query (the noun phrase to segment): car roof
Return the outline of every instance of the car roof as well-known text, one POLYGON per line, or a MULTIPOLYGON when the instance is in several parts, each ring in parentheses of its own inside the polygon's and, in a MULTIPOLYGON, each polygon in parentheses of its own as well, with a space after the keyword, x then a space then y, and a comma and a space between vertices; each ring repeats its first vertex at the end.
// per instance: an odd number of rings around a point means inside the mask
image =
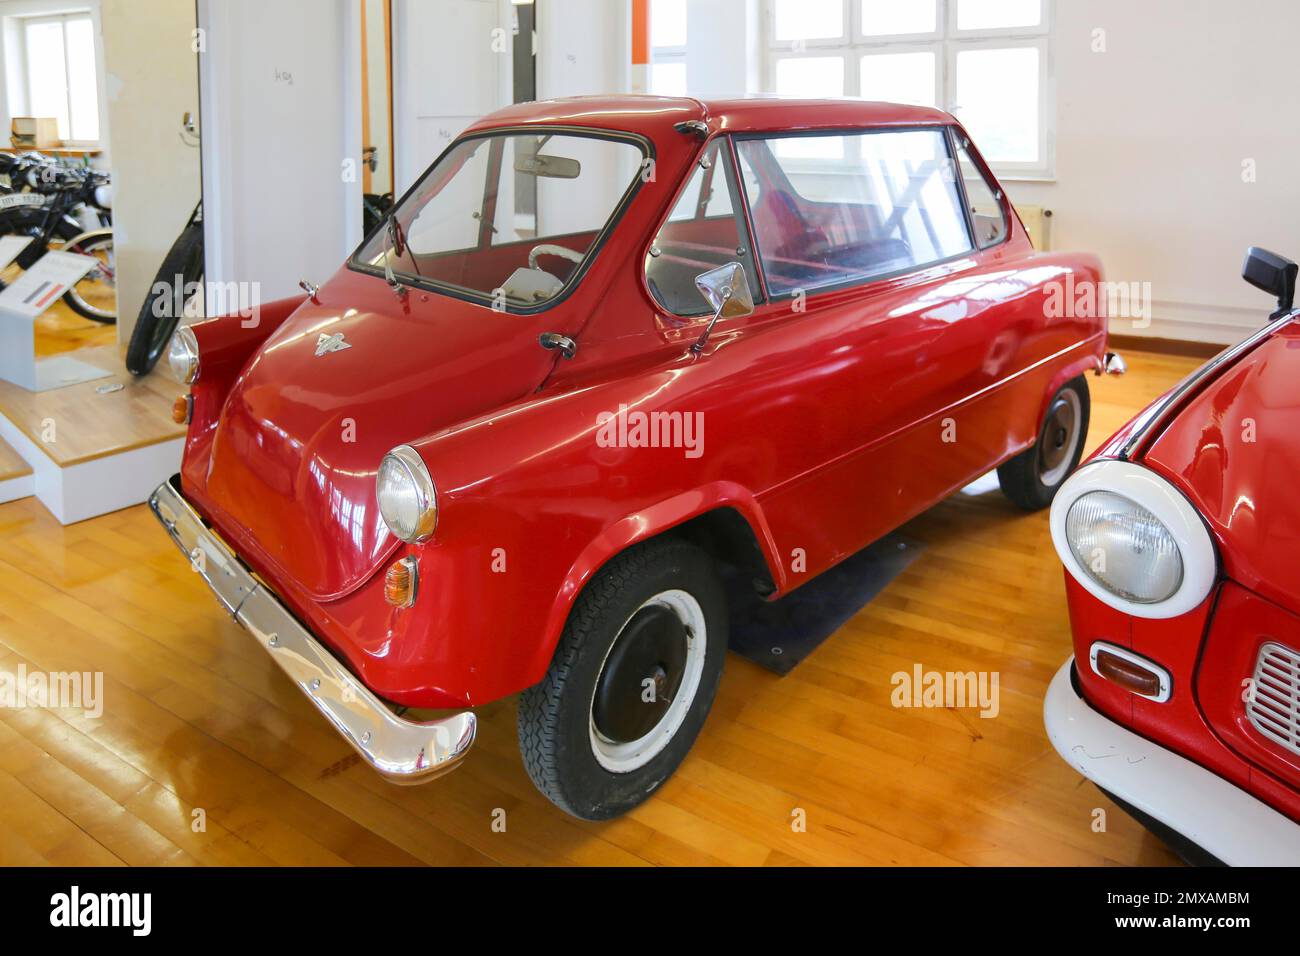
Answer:
POLYGON ((519 125, 553 125, 591 127, 651 134, 685 121, 703 120, 713 129, 734 133, 892 126, 938 125, 955 122, 947 112, 933 108, 851 98, 805 99, 766 94, 758 94, 700 99, 685 97, 628 94, 624 95, 584 96, 537 101, 506 107, 482 118, 469 128, 474 131, 519 125))

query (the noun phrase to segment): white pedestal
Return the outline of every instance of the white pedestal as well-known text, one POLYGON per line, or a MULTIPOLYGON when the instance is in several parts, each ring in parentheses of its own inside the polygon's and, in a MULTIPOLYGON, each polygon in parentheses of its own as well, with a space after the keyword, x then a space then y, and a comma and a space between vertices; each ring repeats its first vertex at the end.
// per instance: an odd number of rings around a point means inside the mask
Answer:
POLYGON ((59 355, 41 359, 35 359, 34 330, 34 318, 16 314, 0 306, 0 378, 18 385, 30 391, 40 392, 111 376, 111 372, 79 360, 69 355, 59 355))
POLYGON ((34 321, 99 262, 92 257, 63 252, 52 252, 45 255, 0 294, 0 378, 32 391, 45 391, 109 376, 109 372, 66 355, 37 359, 35 355, 34 321))

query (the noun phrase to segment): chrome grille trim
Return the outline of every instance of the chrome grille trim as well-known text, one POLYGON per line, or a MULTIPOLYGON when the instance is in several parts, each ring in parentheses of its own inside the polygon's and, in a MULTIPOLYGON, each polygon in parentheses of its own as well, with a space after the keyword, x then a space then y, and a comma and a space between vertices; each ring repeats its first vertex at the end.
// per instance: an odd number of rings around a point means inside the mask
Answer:
POLYGON ((1252 679, 1251 690, 1247 696, 1245 712, 1248 720, 1258 733, 1292 753, 1300 754, 1300 653, 1274 641, 1261 645, 1252 679))

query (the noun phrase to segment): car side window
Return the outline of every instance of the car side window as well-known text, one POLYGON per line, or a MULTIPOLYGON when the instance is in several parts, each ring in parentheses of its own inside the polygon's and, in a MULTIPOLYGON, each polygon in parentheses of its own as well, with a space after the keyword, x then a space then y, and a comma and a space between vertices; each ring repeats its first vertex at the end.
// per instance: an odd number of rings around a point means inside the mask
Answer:
POLYGON ((964 183, 977 243, 982 250, 1003 241, 1007 235, 1008 225, 1002 202, 1003 196, 1000 187, 988 180, 978 165, 973 162, 969 152, 970 142, 959 131, 956 135, 959 165, 964 183))
POLYGON ((738 139, 738 151, 764 189, 756 194, 745 176, 745 189, 768 287, 773 295, 846 285, 922 267, 973 250, 945 130, 938 129, 843 133, 738 139))
POLYGON ((646 256, 645 269, 647 284, 653 296, 667 312, 684 317, 706 315, 710 310, 695 284, 695 276, 731 262, 739 261, 745 270, 752 294, 757 298, 760 288, 753 267, 753 258, 736 210, 740 208, 739 194, 725 140, 717 139, 710 145, 694 168, 686 185, 646 256))

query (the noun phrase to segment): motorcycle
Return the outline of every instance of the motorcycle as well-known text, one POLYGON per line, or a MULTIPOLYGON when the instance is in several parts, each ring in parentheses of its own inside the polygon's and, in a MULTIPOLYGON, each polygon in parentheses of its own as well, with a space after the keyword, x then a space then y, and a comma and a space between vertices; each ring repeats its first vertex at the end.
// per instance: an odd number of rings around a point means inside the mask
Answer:
POLYGON ((127 348, 125 363, 131 375, 143 376, 151 371, 167 348, 181 317, 196 309, 191 300, 203 297, 204 255, 204 241, 202 207, 200 201, 164 259, 153 284, 141 308, 127 348))
POLYGON ((28 269, 53 248, 96 258, 97 264, 62 297, 75 313, 88 319, 107 324, 116 323, 116 277, 112 230, 110 177, 107 173, 89 168, 65 167, 37 153, 26 153, 15 157, 5 154, 0 173, 9 177, 9 190, 0 192, 0 235, 27 236, 32 240, 14 261, 21 269, 28 269), (85 230, 77 214, 84 211, 96 219, 100 228, 85 230))

